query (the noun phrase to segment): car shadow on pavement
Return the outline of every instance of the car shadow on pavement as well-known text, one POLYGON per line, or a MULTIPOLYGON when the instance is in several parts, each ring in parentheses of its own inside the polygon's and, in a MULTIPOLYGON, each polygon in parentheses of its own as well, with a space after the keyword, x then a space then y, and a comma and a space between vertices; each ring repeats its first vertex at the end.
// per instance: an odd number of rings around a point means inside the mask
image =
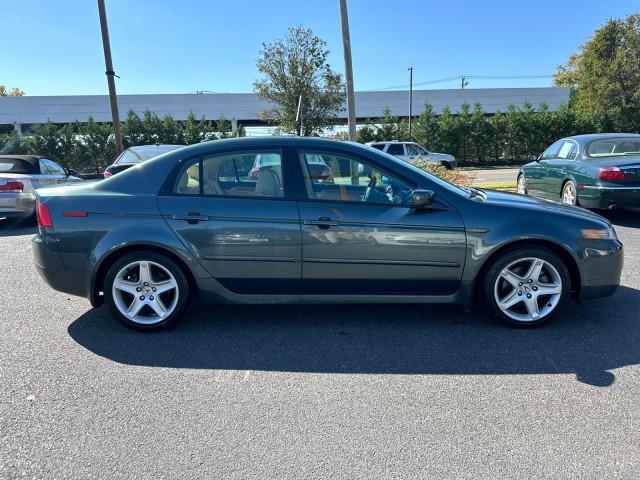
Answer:
POLYGON ((605 387, 614 383, 615 375, 609 370, 640 363, 640 324, 637 313, 640 308, 640 290, 621 287, 614 297, 579 304, 569 304, 553 323, 544 328, 521 330, 504 327, 478 313, 465 314, 453 306, 414 305, 206 306, 196 306, 171 330, 158 333, 140 333, 125 328, 111 318, 106 308, 91 309, 68 326, 68 333, 79 344, 95 354, 123 364, 155 367, 357 374, 432 374, 441 375, 574 374, 579 382, 605 387))
POLYGON ((629 209, 625 209, 621 210, 617 210, 610 212, 602 212, 603 216, 604 216, 615 226, 627 227, 632 228, 640 228, 640 210, 636 209, 633 210, 629 209))

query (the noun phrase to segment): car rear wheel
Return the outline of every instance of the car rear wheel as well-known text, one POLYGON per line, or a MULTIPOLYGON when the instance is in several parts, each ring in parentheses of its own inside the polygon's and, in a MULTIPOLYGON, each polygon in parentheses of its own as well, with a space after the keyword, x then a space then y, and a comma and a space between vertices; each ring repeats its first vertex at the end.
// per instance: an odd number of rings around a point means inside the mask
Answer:
POLYGON ((526 180, 524 174, 522 174, 518 176, 517 183, 517 193, 524 195, 528 194, 527 193, 526 186, 526 180))
POLYGON ((517 327, 532 327, 546 323, 556 314, 566 300, 571 288, 570 275, 562 259, 546 248, 532 246, 508 251, 495 261, 489 269, 484 279, 484 298, 489 311, 506 324, 517 327))
POLYGON ((578 205, 578 201, 576 185, 573 181, 569 180, 564 185, 562 189, 561 198, 563 203, 570 205, 578 205))
POLYGON ((127 327, 139 330, 149 331, 166 329, 175 323, 182 315, 188 304, 189 294, 189 284, 182 270, 169 257, 153 252, 136 252, 124 256, 116 261, 109 269, 105 278, 104 291, 106 302, 112 314, 127 327))

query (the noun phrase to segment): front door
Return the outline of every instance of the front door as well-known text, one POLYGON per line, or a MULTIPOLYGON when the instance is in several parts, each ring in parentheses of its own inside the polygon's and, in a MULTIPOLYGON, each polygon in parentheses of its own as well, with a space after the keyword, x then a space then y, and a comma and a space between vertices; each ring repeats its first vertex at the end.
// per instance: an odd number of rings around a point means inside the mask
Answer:
POLYGON ((399 294, 444 295, 454 293, 459 287, 465 258, 466 240, 463 222, 457 211, 437 199, 432 209, 418 210, 408 205, 415 185, 384 170, 364 157, 354 156, 349 158, 329 151, 298 150, 298 158, 304 180, 307 198, 298 202, 302 227, 302 294, 399 294), (332 174, 323 180, 311 174, 310 161, 321 158, 332 174), (343 165, 350 165, 350 171, 344 171, 343 165))
POLYGON ((548 165, 549 161, 555 159, 564 140, 559 140, 546 149, 536 162, 532 163, 526 167, 527 179, 527 190, 530 195, 547 198, 549 198, 549 181, 547 177, 548 173, 548 165))
POLYGON ((227 289, 238 294, 291 294, 297 289, 301 274, 300 251, 300 230, 296 201, 288 199, 283 173, 283 153, 279 150, 269 150, 227 154, 215 154, 185 161, 172 192, 159 197, 160 210, 183 243, 195 253, 206 270, 227 289))

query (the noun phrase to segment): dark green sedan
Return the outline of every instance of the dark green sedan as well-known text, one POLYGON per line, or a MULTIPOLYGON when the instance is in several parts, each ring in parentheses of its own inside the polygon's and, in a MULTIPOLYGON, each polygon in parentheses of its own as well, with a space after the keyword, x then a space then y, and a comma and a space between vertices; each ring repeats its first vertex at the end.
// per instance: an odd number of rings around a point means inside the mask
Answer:
POLYGON ((523 166, 518 174, 517 185, 518 193, 540 197, 590 209, 604 209, 613 210, 620 207, 640 207, 640 134, 593 134, 574 136, 559 140, 546 149, 539 159, 523 166))

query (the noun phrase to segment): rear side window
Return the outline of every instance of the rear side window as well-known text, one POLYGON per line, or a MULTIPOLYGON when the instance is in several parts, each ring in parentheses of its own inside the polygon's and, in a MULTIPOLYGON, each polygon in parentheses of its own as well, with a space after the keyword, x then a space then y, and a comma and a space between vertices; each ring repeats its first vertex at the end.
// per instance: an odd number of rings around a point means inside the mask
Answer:
POLYGON ((560 148, 558 154, 558 158, 563 159, 572 160, 576 158, 577 152, 577 146, 575 142, 569 141, 565 141, 560 148))
POLYGON ((259 153, 247 153, 212 155, 203 157, 201 161, 196 161, 184 167, 180 174, 175 187, 175 193, 186 195, 194 195, 198 194, 237 197, 259 197, 278 198, 284 196, 284 187, 282 173, 282 156, 280 152, 261 152, 259 153))
POLYGON ((380 150, 384 150, 384 144, 372 144, 371 146, 376 149, 380 150))
POLYGON ((404 150, 404 145, 400 144, 390 144, 387 150, 387 153, 391 155, 405 155, 404 150))

